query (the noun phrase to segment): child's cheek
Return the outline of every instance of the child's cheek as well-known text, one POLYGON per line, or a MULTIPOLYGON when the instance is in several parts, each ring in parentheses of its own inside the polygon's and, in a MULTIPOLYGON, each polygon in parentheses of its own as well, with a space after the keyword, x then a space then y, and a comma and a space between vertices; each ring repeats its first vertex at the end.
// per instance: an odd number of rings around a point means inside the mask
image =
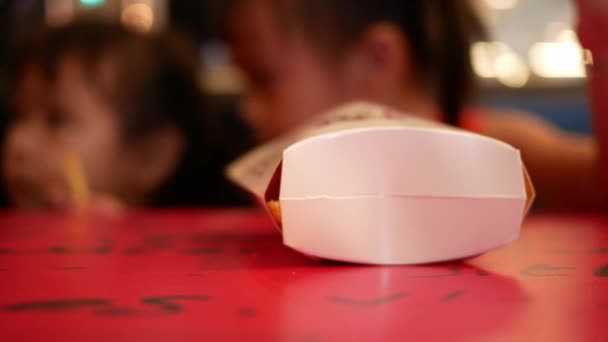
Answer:
POLYGON ((84 176, 86 179, 87 184, 93 192, 107 192, 112 191, 114 187, 113 183, 114 183, 113 179, 116 178, 122 165, 113 159, 107 148, 102 146, 93 153, 89 152, 83 155, 83 159, 82 164, 84 176))

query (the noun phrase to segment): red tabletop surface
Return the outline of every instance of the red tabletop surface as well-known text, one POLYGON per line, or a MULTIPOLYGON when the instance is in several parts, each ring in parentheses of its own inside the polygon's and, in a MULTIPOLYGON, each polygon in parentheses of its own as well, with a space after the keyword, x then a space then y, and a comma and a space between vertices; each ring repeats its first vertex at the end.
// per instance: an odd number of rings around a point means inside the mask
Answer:
POLYGON ((265 215, 256 211, 203 211, 139 212, 118 220, 50 215, 0 214, 0 339, 4 341, 22 340, 153 341, 344 341, 351 340, 402 341, 563 341, 608 341, 608 216, 534 215, 526 220, 519 241, 468 261, 428 266, 375 267, 326 262, 310 259, 282 246, 280 235, 265 215))

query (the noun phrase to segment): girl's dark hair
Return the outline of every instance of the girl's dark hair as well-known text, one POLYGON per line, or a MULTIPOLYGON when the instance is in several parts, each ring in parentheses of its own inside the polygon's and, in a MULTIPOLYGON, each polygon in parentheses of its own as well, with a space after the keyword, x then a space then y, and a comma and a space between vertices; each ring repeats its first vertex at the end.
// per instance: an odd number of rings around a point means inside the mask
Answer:
POLYGON ((280 12, 283 24, 294 22, 302 28, 311 38, 326 44, 334 51, 343 51, 375 23, 386 23, 394 25, 400 29, 407 38, 416 68, 420 73, 421 78, 432 91, 442 111, 445 121, 454 125, 458 124, 461 109, 471 95, 474 88, 474 77, 470 60, 470 47, 473 42, 485 37, 484 29, 469 0, 274 0, 273 3, 280 12))
POLYGON ((56 75, 58 64, 69 55, 77 57, 89 79, 114 107, 122 120, 124 142, 134 142, 167 126, 176 127, 185 139, 185 152, 174 174, 154 195, 148 204, 154 206, 234 205, 246 203, 241 194, 223 178, 223 166, 247 147, 245 140, 238 137, 229 137, 221 117, 203 111, 204 99, 197 80, 199 74, 196 65, 196 53, 187 42, 169 34, 143 35, 128 30, 117 23, 88 18, 78 20, 67 26, 42 30, 27 40, 14 60, 12 80, 17 81, 27 65, 34 63, 42 66, 48 80, 52 82, 56 75), (104 89, 100 81, 100 63, 110 56, 115 68, 112 72, 117 76, 112 89, 104 89))

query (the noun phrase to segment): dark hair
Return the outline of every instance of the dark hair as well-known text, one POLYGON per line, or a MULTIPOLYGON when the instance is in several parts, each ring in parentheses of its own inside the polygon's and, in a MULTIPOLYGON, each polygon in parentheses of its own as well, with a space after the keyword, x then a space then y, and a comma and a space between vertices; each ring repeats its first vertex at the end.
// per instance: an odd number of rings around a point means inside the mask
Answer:
POLYGON ((445 121, 454 125, 458 124, 460 111, 474 89, 474 77, 470 60, 470 47, 473 42, 485 36, 484 29, 469 0, 273 0, 272 3, 279 12, 282 24, 296 23, 317 42, 324 43, 334 51, 343 51, 363 33, 373 25, 382 22, 396 25, 407 38, 416 68, 421 73, 422 79, 432 91, 442 111, 445 121))
POLYGON ((86 72, 90 82, 99 82, 99 63, 110 54, 116 66, 114 72, 117 77, 115 90, 103 89, 103 85, 93 83, 115 108, 120 117, 123 129, 122 135, 126 142, 133 142, 168 126, 173 126, 180 132, 185 140, 185 150, 174 174, 154 195, 148 204, 155 206, 231 205, 246 203, 240 193, 226 182, 223 176, 223 166, 245 148, 246 144, 238 145, 229 142, 239 140, 225 137, 227 133, 219 116, 204 112, 203 105, 204 98, 197 82, 196 54, 186 42, 170 34, 144 35, 129 31, 117 23, 92 19, 80 19, 65 27, 46 29, 39 32, 24 45, 12 68, 14 81, 18 80, 27 64, 35 63, 42 66, 49 81, 55 79, 58 63, 68 56, 76 56, 86 72))

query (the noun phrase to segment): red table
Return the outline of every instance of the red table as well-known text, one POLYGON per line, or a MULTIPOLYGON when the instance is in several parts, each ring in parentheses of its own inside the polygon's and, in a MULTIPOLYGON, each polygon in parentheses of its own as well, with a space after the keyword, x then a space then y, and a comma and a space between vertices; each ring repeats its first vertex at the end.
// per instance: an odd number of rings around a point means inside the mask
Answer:
POLYGON ((5 341, 23 340, 152 341, 160 340, 306 341, 351 340, 400 341, 559 341, 608 340, 608 220, 599 216, 533 216, 528 219, 518 242, 466 262, 414 267, 373 267, 314 261, 281 246, 280 236, 265 215, 255 211, 227 211, 136 213, 119 220, 47 215, 0 214, 0 340, 5 341))

